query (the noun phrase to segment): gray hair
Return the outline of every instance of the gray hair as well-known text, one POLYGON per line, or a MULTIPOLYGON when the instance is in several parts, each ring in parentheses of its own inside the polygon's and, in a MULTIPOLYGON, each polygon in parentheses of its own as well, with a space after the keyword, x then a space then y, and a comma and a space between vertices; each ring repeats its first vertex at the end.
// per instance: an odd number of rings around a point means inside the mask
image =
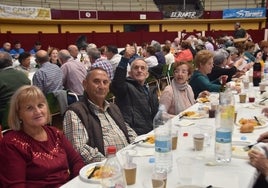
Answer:
POLYGON ((101 55, 100 51, 96 48, 88 48, 87 51, 88 56, 95 60, 101 57, 101 55))
POLYGON ((153 46, 155 48, 156 52, 160 52, 161 50, 161 45, 158 41, 152 40, 151 42, 151 46, 153 46))
POLYGON ((216 51, 215 50, 213 59, 214 65, 219 65, 223 64, 224 60, 226 60, 228 58, 229 54, 226 50, 222 49, 216 51))
POLYGON ((66 62, 67 60, 71 58, 71 56, 68 50, 64 49, 62 50, 60 50, 58 54, 58 58, 61 59, 66 62))

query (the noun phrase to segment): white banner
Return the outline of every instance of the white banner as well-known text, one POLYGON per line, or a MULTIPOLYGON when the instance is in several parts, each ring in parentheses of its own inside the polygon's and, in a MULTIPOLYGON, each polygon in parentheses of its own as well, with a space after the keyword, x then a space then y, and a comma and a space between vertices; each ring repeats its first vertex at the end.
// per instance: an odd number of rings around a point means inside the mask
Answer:
POLYGON ((30 7, 13 6, 1 5, 0 3, 0 18, 9 18, 34 19, 51 20, 51 12, 49 8, 30 7))

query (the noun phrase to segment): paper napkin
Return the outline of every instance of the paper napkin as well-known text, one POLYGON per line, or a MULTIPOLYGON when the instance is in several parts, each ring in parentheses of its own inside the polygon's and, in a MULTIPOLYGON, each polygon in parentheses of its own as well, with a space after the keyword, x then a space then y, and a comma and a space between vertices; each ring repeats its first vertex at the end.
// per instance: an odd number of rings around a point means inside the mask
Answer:
POLYGON ((180 120, 176 122, 174 122, 175 125, 183 127, 189 126, 194 124, 194 122, 189 120, 183 119, 181 120, 180 120))

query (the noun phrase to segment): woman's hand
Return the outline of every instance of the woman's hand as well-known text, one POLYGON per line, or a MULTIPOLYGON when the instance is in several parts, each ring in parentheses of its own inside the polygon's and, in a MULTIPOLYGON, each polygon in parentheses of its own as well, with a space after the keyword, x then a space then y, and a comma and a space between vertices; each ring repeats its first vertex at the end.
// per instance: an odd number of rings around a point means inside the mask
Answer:
POLYGON ((221 85, 223 81, 224 83, 225 81, 225 84, 228 78, 228 75, 221 75, 219 78, 221 85))

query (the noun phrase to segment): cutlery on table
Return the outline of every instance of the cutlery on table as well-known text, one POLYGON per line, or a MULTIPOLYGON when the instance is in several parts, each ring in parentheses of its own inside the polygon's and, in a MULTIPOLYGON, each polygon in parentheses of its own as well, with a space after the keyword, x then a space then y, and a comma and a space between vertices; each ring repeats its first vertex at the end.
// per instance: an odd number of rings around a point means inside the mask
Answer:
POLYGON ((210 185, 205 188, 220 188, 222 187, 217 187, 210 185))
POLYGON ((93 176, 95 171, 99 169, 101 169, 99 168, 101 167, 96 165, 92 171, 88 176, 88 179, 92 178, 92 176, 93 176))
POLYGON ((180 115, 179 116, 179 120, 180 120, 185 116, 187 115, 184 113, 180 115))
POLYGON ((149 140, 148 136, 147 138, 136 141, 131 144, 134 145, 139 143, 143 143, 149 140))
POLYGON ((260 126, 261 124, 261 123, 255 115, 254 118, 257 122, 260 126))
POLYGON ((259 105, 264 105, 266 103, 264 103, 268 98, 265 98, 259 102, 259 105))
POLYGON ((255 145, 259 143, 257 142, 258 143, 251 144, 244 147, 243 148, 244 151, 248 151, 255 145))

